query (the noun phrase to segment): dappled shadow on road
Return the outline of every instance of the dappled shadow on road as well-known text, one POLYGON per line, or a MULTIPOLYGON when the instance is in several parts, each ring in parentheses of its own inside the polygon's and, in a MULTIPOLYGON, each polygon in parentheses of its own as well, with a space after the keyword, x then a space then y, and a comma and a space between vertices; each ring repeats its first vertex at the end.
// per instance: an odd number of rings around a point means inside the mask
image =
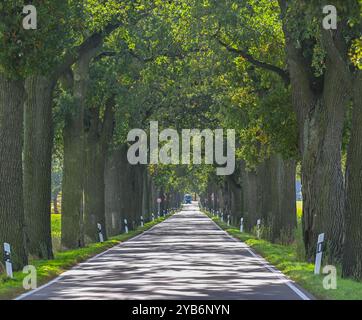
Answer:
POLYGON ((96 259, 83 263, 76 268, 65 273, 62 279, 28 297, 32 299, 201 299, 297 299, 298 297, 289 287, 285 285, 285 281, 264 267, 260 259, 251 255, 244 244, 232 240, 207 217, 198 211, 193 204, 185 207, 184 211, 173 216, 143 235, 114 248, 96 259))

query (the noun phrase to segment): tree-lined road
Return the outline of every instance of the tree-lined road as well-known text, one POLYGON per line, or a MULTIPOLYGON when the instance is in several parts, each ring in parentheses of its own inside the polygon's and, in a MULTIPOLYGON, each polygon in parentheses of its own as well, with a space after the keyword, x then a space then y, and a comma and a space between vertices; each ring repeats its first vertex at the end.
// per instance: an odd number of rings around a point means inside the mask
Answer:
POLYGON ((251 251, 244 243, 235 240, 219 228, 214 222, 201 212, 195 202, 191 205, 185 205, 183 210, 148 231, 89 260, 68 271, 47 285, 18 298, 25 299, 211 299, 311 299, 309 295, 251 251))

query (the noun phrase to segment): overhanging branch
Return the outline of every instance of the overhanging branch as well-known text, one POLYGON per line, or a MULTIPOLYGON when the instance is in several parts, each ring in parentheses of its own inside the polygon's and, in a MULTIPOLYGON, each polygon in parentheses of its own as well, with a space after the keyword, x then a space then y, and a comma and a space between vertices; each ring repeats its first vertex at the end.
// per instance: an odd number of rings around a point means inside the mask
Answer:
POLYGON ((240 55, 250 63, 258 67, 266 70, 271 71, 279 75, 286 85, 290 85, 290 77, 288 72, 274 65, 260 61, 256 59, 250 54, 245 50, 240 49, 232 46, 228 44, 223 41, 218 37, 215 37, 219 44, 223 46, 225 48, 230 52, 240 55))

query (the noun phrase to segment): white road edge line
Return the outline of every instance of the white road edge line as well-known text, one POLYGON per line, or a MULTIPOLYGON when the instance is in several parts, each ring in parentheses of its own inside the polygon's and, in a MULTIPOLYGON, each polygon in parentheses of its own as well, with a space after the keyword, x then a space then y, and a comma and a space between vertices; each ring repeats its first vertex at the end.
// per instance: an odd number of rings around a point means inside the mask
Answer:
POLYGON ((292 280, 285 275, 279 270, 266 261, 263 257, 257 254, 245 243, 233 237, 219 226, 219 225, 204 213, 200 210, 203 214, 207 216, 213 223, 231 239, 235 242, 236 242, 240 243, 244 245, 246 250, 253 256, 259 260, 261 265, 273 273, 277 274, 279 278, 286 281, 285 284, 298 295, 301 299, 306 300, 310 300, 312 299, 305 294, 300 290, 300 289, 296 287, 293 280, 292 280))
POLYGON ((71 270, 75 270, 79 268, 81 264, 89 263, 91 261, 100 257, 110 251, 115 249, 115 248, 123 246, 125 244, 130 241, 135 240, 142 236, 146 234, 161 224, 166 221, 175 214, 179 213, 177 212, 173 214, 173 215, 151 227, 150 229, 146 230, 140 234, 127 240, 120 243, 94 256, 82 262, 81 262, 70 269, 63 272, 63 273, 52 280, 41 286, 28 292, 24 293, 13 299, 14 300, 21 300, 41 290, 46 288, 51 285, 57 282, 67 275, 67 273, 71 271, 71 270))

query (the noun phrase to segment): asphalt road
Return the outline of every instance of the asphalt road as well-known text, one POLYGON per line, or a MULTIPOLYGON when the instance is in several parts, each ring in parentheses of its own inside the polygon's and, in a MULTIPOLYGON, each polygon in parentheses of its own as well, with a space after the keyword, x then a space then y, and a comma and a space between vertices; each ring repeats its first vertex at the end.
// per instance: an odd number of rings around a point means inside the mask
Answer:
POLYGON ((59 277, 46 285, 19 297, 19 299, 189 299, 195 300, 214 299, 257 299, 298 300, 311 298, 311 296, 254 253, 246 244, 235 240, 222 230, 200 211, 196 204, 184 206, 183 210, 139 236, 121 244, 91 259, 64 273, 59 277))

